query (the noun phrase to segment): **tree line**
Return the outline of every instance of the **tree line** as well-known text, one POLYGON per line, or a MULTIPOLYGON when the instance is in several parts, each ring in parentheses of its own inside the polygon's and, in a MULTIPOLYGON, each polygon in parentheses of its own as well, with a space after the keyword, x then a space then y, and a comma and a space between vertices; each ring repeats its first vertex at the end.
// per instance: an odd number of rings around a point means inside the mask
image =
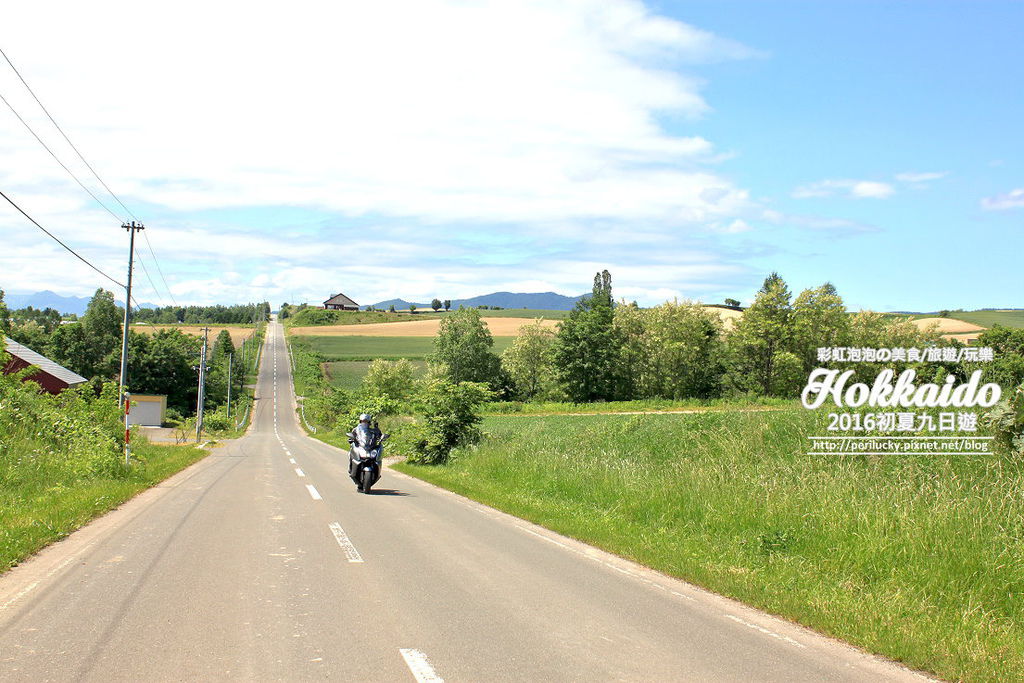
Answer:
MULTIPOLYGON (((119 375, 124 309, 116 304, 113 293, 98 288, 79 320, 62 324, 60 318, 46 312, 19 310, 9 311, 0 289, 0 332, 89 380, 97 395, 105 382, 116 381, 119 375)), ((169 409, 184 417, 196 413, 198 369, 203 339, 172 329, 146 334, 129 331, 128 389, 133 393, 166 395, 169 409)), ((227 402, 229 355, 238 353, 228 331, 223 329, 213 342, 207 361, 209 367, 205 407, 211 411, 227 402)), ((231 390, 234 397, 242 396, 245 372, 241 357, 231 364, 231 390)), ((267 305, 251 305, 244 306, 218 307, 188 307, 200 309, 258 309, 267 305)))
MULTIPOLYGON (((751 305, 730 325, 701 303, 672 301, 650 308, 614 301, 609 271, 596 273, 591 296, 582 300, 556 330, 537 322, 523 327, 511 346, 500 357, 493 352, 493 340, 478 311, 463 308, 441 322, 432 360, 451 381, 485 382, 501 398, 520 400, 566 400, 578 403, 613 400, 711 398, 738 396, 797 397, 814 367, 840 367, 817 359, 818 347, 923 348, 934 345, 961 347, 959 340, 943 340, 936 329, 921 329, 908 318, 865 311, 849 314, 836 288, 830 283, 801 291, 795 298, 783 278, 774 272, 766 278, 751 305)), ((855 371, 856 381, 871 382, 883 367, 898 372, 913 366, 924 379, 941 381, 948 373, 966 380, 974 369, 982 369, 986 379, 1008 388, 1024 383, 1024 330, 996 327, 981 334, 980 344, 994 348, 996 360, 989 363, 911 363, 904 361, 846 363, 841 367, 855 371)))

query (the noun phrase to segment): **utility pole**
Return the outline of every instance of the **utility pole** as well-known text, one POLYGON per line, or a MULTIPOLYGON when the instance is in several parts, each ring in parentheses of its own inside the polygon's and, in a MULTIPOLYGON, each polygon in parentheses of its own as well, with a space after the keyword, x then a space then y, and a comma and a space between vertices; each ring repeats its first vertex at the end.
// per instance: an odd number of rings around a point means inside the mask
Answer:
POLYGON ((144 229, 144 224, 133 222, 122 224, 122 228, 128 230, 130 243, 126 289, 125 309, 123 325, 119 385, 119 401, 125 408, 125 462, 127 466, 130 462, 129 421, 127 402, 129 400, 126 393, 128 354, 128 347, 131 313, 131 299, 135 233, 144 229))
POLYGON ((196 443, 200 441, 203 422, 205 395, 205 380, 207 367, 206 363, 207 353, 207 347, 209 327, 203 327, 204 335, 199 368, 199 376, 196 429, 196 443))
POLYGON ((227 417, 230 418, 231 398, 232 372, 233 366, 233 353, 229 353, 229 362, 227 384, 227 417))

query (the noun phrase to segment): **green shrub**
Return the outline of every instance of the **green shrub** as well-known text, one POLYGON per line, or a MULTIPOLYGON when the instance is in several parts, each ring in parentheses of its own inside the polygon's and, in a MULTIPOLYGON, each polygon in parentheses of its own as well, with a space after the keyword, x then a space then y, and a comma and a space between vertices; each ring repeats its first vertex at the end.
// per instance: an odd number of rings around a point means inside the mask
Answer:
POLYGON ((428 378, 421 383, 418 399, 424 410, 423 424, 419 432, 411 436, 408 446, 412 451, 408 461, 423 464, 442 464, 447 461, 452 450, 457 447, 477 444, 483 436, 478 426, 482 419, 476 409, 493 395, 484 383, 467 382, 455 383, 437 376, 428 378))
POLYGON ((1024 456, 1024 383, 1017 388, 1012 396, 1000 403, 984 415, 984 420, 988 426, 992 427, 995 433, 997 446, 1002 449, 1009 455, 1024 456))

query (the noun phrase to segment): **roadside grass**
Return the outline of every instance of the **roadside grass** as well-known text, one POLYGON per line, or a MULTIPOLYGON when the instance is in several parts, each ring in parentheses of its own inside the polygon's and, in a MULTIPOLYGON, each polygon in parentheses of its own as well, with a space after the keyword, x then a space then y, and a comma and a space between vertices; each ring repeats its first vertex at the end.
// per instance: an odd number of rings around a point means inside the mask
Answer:
POLYGON ((674 412, 689 410, 728 410, 769 408, 773 409, 793 407, 797 402, 792 399, 761 397, 730 399, 647 399, 576 404, 569 402, 492 402, 482 406, 482 414, 491 415, 519 414, 524 415, 596 415, 612 413, 641 413, 674 412))
POLYGON ((768 412, 718 411, 676 415, 594 416, 491 416, 482 425, 488 436, 477 448, 456 451, 446 466, 396 465, 397 469, 560 532, 950 680, 1024 680, 1024 483, 1024 465, 988 455, 807 456, 807 436, 826 434, 825 415, 794 409, 768 412))
MULTIPOLYGON (((372 361, 334 361, 323 363, 322 368, 325 379, 334 387, 348 391, 353 391, 360 387, 372 361)), ((414 378, 422 377, 425 373, 427 368, 426 361, 413 360, 414 378)))
MULTIPOLYGON (((406 358, 413 360, 425 360, 434 350, 434 337, 426 337, 323 336, 293 336, 288 338, 293 347, 319 354, 327 361, 367 361, 379 358, 391 360, 406 358)), ((512 343, 515 337, 494 337, 494 352, 499 354, 512 343)))
POLYGON ((189 446, 160 446, 143 442, 133 445, 133 453, 142 461, 120 476, 100 476, 83 479, 63 479, 46 476, 27 477, 15 482, 0 483, 0 574, 46 546, 64 537, 93 519, 118 506, 138 493, 156 484, 206 456, 208 452, 189 446))

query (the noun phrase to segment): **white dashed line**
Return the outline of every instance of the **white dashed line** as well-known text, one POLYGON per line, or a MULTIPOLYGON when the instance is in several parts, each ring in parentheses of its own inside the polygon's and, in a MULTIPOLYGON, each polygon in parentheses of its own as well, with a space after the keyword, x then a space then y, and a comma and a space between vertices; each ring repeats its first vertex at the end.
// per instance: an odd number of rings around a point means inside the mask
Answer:
POLYGON ((339 523, 331 522, 329 527, 341 548, 344 552, 349 562, 356 563, 362 563, 363 559, 356 549, 339 523))
POLYGON ((402 648, 400 652, 413 675, 419 683, 443 683, 443 679, 437 674, 429 663, 424 653, 416 649, 406 649, 402 648))
POLYGON ((309 493, 314 500, 322 500, 322 497, 313 485, 308 485, 307 483, 306 487, 309 493))
POLYGON ((299 468, 295 468, 295 470, 296 474, 300 477, 304 477, 306 476, 303 471, 299 468))

